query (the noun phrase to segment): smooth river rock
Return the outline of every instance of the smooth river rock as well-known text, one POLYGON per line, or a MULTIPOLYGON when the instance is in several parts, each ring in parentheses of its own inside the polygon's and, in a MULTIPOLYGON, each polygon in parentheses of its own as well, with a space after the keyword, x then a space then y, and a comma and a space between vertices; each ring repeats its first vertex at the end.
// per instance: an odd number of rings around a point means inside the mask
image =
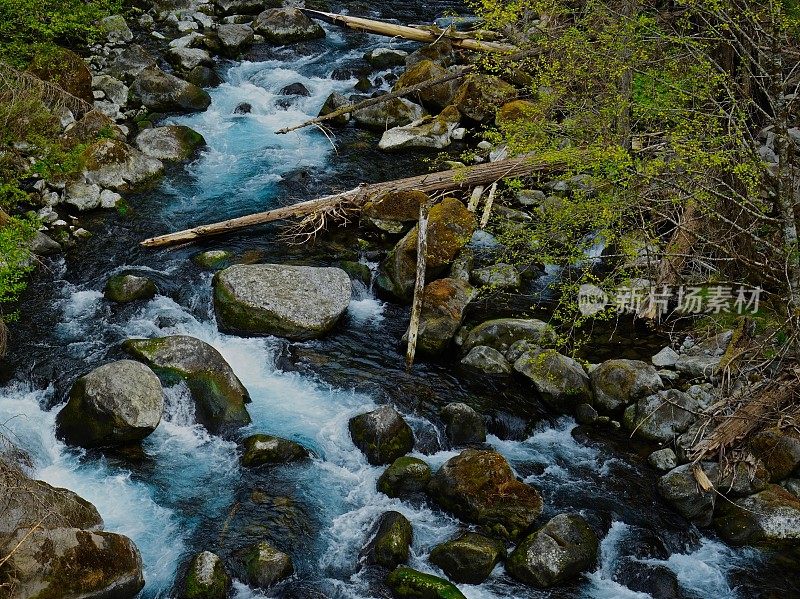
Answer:
POLYGON ((129 274, 122 274, 110 277, 107 282, 104 289, 104 297, 109 300, 118 303, 126 303, 139 300, 149 299, 155 296, 158 290, 154 282, 146 277, 142 277, 129 274))
POLYGON ((135 144, 146 155, 164 161, 181 161, 191 158, 206 142, 202 135, 188 127, 175 125, 156 127, 144 130, 136 137, 135 144))
POLYGON ((66 405, 59 413, 56 420, 58 434, 69 443, 85 447, 95 447, 135 443, 147 437, 159 424, 164 407, 164 398, 160 381, 149 367, 131 360, 122 360, 101 366, 75 381, 66 405))
POLYGON ((376 523, 369 541, 362 552, 368 564, 376 564, 391 570, 408 561, 413 534, 412 526, 408 519, 400 513, 395 511, 390 511, 382 514, 376 523))
POLYGON ((349 422, 349 431, 354 444, 365 454, 369 463, 373 465, 388 464, 412 450, 414 445, 414 438, 412 430, 399 413, 392 406, 384 406, 373 411, 353 417, 349 422))
POLYGON ((442 578, 415 570, 406 566, 399 566, 387 576, 386 582, 391 589, 395 597, 399 599, 467 599, 456 586, 442 578))
POLYGON ((310 456, 309 451, 301 445, 289 440, 265 434, 256 434, 243 439, 243 452, 241 460, 242 465, 246 467, 254 467, 271 464, 280 464, 288 462, 304 460, 310 456))
POLYGON ((424 492, 432 476, 431 468, 427 463, 420 459, 408 456, 403 456, 398 458, 382 473, 377 482, 377 490, 390 497, 404 497, 424 492))
POLYGON ((214 305, 220 329, 230 333, 248 335, 274 335, 296 340, 304 340, 321 337, 332 329, 349 305, 352 292, 351 282, 346 272, 338 268, 259 264, 255 265, 234 265, 217 273, 213 278, 214 296, 214 305))
POLYGON ((470 532, 434 547, 430 554, 430 561, 442 569, 451 580, 458 583, 479 584, 488 578, 494 568, 506 555, 504 542, 475 533, 470 532))
POLYGON ((191 336, 179 335, 167 337, 141 340, 131 339, 123 343, 123 349, 134 357, 150 366, 166 385, 174 385, 183 380, 187 385, 195 402, 198 421, 213 432, 224 432, 250 423, 250 417, 245 406, 250 400, 249 394, 228 363, 217 350, 210 345, 191 336))
POLYGON ((232 579, 226 571, 223 563, 219 556, 209 551, 203 551, 195 556, 191 562, 180 595, 181 599, 226 599, 232 586, 232 579))

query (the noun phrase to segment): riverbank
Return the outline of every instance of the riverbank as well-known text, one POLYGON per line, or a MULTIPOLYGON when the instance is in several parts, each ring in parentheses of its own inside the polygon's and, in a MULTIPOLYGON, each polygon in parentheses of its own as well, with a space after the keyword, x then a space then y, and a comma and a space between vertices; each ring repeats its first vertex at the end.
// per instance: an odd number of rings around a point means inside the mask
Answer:
MULTIPOLYGON (((31 455, 35 477, 76 491, 97 506, 107 530, 130 536, 142 554, 145 597, 172 596, 186 592, 186 573, 204 552, 213 552, 231 577, 235 597, 257 597, 247 566, 252 547, 265 542, 292 558, 294 575, 262 592, 281 597, 384 597, 385 565, 366 564, 372 528, 388 512, 399 512, 414 531, 407 559, 413 568, 441 576, 449 571, 433 561, 433 548, 469 529, 505 539, 502 552, 512 551, 523 531, 499 532, 494 523, 431 494, 392 498, 378 487, 387 465, 361 454, 351 419, 387 405, 395 406, 416 439, 411 455, 437 473, 469 444, 512 465, 522 487, 538 490, 544 502, 535 529, 563 513, 580 513, 599 541, 591 543, 598 558, 579 561, 585 575, 544 591, 501 566, 490 567, 487 582, 458 584, 466 597, 610 596, 631 595, 643 571, 652 576, 643 591, 674 587, 677 596, 747 596, 768 584, 785 591, 789 583, 756 551, 726 547, 710 532, 699 532, 656 494, 658 471, 644 462, 656 444, 629 439, 617 404, 578 425, 569 414, 599 398, 598 387, 645 414, 649 397, 663 385, 677 387, 676 396, 693 402, 695 392, 683 393, 693 375, 659 363, 664 379, 647 363, 665 341, 635 330, 587 358, 626 357, 646 360, 634 367, 647 380, 621 392, 618 383, 603 384, 595 370, 573 365, 586 390, 580 401, 550 393, 520 357, 540 344, 545 311, 531 313, 485 298, 456 318, 443 357, 423 360, 409 373, 404 371, 401 338, 407 326, 407 307, 375 296, 373 290, 381 274, 387 275, 385 255, 415 223, 373 215, 390 233, 370 222, 341 236, 322 236, 312 247, 286 246, 276 226, 201 245, 153 252, 138 247, 138 240, 166 230, 270 207, 289 198, 302 199, 427 168, 414 153, 389 156, 377 150, 378 135, 350 128, 338 133, 338 157, 324 137, 313 131, 294 138, 273 136, 278 125, 313 115, 333 89, 349 90, 358 80, 332 78, 334 69, 350 69, 385 40, 348 35, 327 27, 325 40, 283 48, 256 44, 244 62, 222 63, 223 84, 210 90, 207 111, 163 121, 196 129, 208 144, 192 163, 167 168, 163 183, 147 192, 129 194, 124 211, 80 215, 81 228, 95 232, 37 275, 25 299, 25 312, 38 316, 15 325, 10 364, 16 380, 2 391, 2 414, 12 418, 14 436, 31 455), (165 383, 163 411, 138 450, 79 449, 56 439, 57 415, 77 379, 101 365, 132 357, 120 344, 131 338, 159 338, 185 334, 215 347, 246 389, 250 423, 231 436, 214 435, 200 413, 194 377, 165 383), (219 331, 219 308, 212 299, 212 275, 233 263, 347 268, 354 296, 327 337, 310 341, 247 337, 219 331), (240 463, 245 437, 267 433, 301 444, 311 452, 311 459, 254 469, 240 463), (123 304, 103 296, 108 278, 125 273, 150 279, 158 290, 123 304), (443 408, 465 403, 478 412, 488 435, 454 438, 451 419, 443 408), (506 333, 479 334, 482 321, 504 316, 525 317, 506 333), (470 353, 464 343, 480 349, 500 371, 487 372, 487 361, 459 362, 470 353), (299 82, 311 95, 295 94, 286 110, 284 88, 299 82), (527 343, 515 359, 507 354, 518 341, 527 343), (467 327, 453 346, 462 316, 467 327), (236 109, 247 101, 251 112, 237 115, 236 109), (226 256, 203 254, 204 250, 226 251, 226 256)), ((668 439, 687 428, 695 405, 662 413, 668 439)), ((458 279, 451 269, 441 281, 475 282, 475 265, 458 279)), ((490 239, 488 234, 471 238, 478 255, 490 239)), ((687 487, 707 509, 708 501, 688 480, 687 487)), ((187 27, 166 16, 173 35, 187 27)))

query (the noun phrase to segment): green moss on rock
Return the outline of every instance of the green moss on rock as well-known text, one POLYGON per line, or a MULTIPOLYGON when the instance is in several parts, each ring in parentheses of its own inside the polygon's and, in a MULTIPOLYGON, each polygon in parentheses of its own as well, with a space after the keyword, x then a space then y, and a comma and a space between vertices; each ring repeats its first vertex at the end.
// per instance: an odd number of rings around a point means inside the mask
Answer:
POLYGON ((377 490, 390 497, 400 497, 424 491, 430 481, 432 475, 430 466, 421 459, 407 456, 403 456, 398 458, 382 473, 377 482, 377 490))
POLYGON ((405 566, 400 566, 388 575, 386 581, 397 599, 467 599, 456 586, 446 580, 430 574, 423 573, 405 566))

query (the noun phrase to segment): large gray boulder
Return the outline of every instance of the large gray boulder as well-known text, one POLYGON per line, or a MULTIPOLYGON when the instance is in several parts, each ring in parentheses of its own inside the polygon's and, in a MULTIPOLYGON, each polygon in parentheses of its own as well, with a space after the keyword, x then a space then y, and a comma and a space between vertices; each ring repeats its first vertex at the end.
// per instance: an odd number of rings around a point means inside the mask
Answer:
POLYGON ((777 485, 771 485, 761 492, 732 502, 720 502, 714 521, 715 528, 722 538, 731 544, 740 545, 745 544, 779 548, 796 547, 800 541, 800 498, 777 485))
POLYGON ((156 59, 141 46, 137 44, 130 44, 123 47, 122 49, 110 62, 107 70, 110 75, 117 79, 129 82, 139 75, 144 70, 151 67, 155 67, 156 63, 156 59))
POLYGON ((130 91, 148 110, 158 112, 191 112, 204 111, 212 102, 207 92, 195 85, 163 71, 157 67, 148 67, 140 72, 133 81, 130 91))
MULTIPOLYGON (((164 171, 164 165, 160 160, 147 156, 142 152, 123 142, 115 139, 101 139, 90 145, 83 153, 85 168, 84 177, 89 183, 93 183, 100 187, 123 193, 134 191, 161 176, 164 171)), ((99 206, 101 201, 98 193, 95 207, 99 206)))
POLYGON ((384 132, 379 143, 379 149, 386 151, 395 151, 413 149, 441 150, 447 147, 453 142, 453 132, 458 128, 461 118, 457 110, 452 107, 448 107, 435 117, 423 117, 404 125, 391 128, 384 132))
POLYGON ((455 447, 480 444, 486 442, 486 430, 482 416, 471 407, 464 403, 457 402, 446 405, 440 412, 440 416, 445 425, 445 434, 451 445, 455 447))
POLYGON ((470 330, 462 346, 462 350, 467 354, 474 346, 488 346, 505 354, 515 342, 524 340, 535 346, 545 346, 555 338, 555 332, 550 325, 540 320, 534 319, 502 318, 483 322, 470 330))
POLYGON ((169 49, 167 53, 167 57, 170 62, 175 68, 184 73, 188 73, 197 67, 204 66, 209 67, 213 66, 213 60, 210 53, 205 49, 182 46, 177 46, 169 49))
POLYGON ((619 359, 612 359, 602 363, 591 371, 590 378, 595 398, 595 407, 608 411, 613 411, 623 408, 643 396, 652 394, 659 390, 663 385, 660 377, 653 366, 639 360, 619 359))
POLYGON ((356 111, 351 115, 357 124, 365 128, 381 131, 408 124, 423 117, 426 113, 422 107, 404 98, 396 98, 391 100, 356 111))
POLYGON ((146 129, 138 134, 135 140, 136 147, 149 157, 165 161, 182 161, 191 158, 201 147, 205 146, 206 142, 202 135, 188 127, 180 125, 171 125, 146 129))
POLYGON ((392 406, 384 406, 373 411, 353 417, 349 422, 349 431, 354 444, 365 454, 369 463, 373 465, 388 464, 412 450, 414 445, 414 438, 412 430, 399 413, 392 406))
POLYGON ((169 386, 184 381, 188 386, 196 405, 197 420, 213 432, 227 431, 250 423, 250 417, 244 405, 250 401, 249 394, 228 363, 217 350, 210 345, 193 337, 180 335, 161 338, 136 340, 131 339, 124 342, 123 347, 130 355, 146 364, 169 386))
POLYGON ((517 480, 509 464, 500 453, 490 450, 467 449, 446 462, 434 475, 429 486, 429 494, 440 506, 467 521, 485 526, 492 534, 505 538, 516 538, 523 534, 541 514, 543 506, 542 498, 536 489, 517 480))
POLYGON ((535 349, 523 353, 514 363, 515 370, 530 379, 543 401, 556 411, 573 414, 578 405, 585 403, 592 403, 592 395, 588 376, 582 366, 572 358, 563 355, 553 350, 543 350, 535 349))
POLYGON ((230 58, 235 58, 249 49, 254 40, 254 32, 251 26, 244 24, 222 24, 217 29, 217 34, 219 41, 222 54, 230 58))
POLYGON ((132 443, 142 440, 155 430, 160 421, 164 406, 164 397, 159 379, 146 365, 130 360, 122 360, 101 366, 75 381, 66 405, 57 415, 57 430, 59 435, 69 443, 86 447, 94 447, 132 443))
POLYGON ((506 570, 515 578, 535 587, 548 588, 568 581, 592 566, 596 559, 599 545, 597 537, 586 521, 578 514, 560 514, 551 519, 547 524, 520 542, 506 562, 506 570))
POLYGON ((32 599, 48 597, 56 597, 60 599, 119 599, 135 597, 144 585, 142 562, 138 549, 130 539, 122 535, 108 532, 83 530, 78 528, 65 527, 49 529, 20 530, 7 541, 9 549, 15 547, 3 569, 10 574, 10 594, 4 595, 10 599, 32 599))
POLYGON ((311 20, 297 8, 273 8, 260 13, 253 24, 255 31, 263 36, 267 42, 280 45, 321 38, 325 37, 325 31, 319 24, 311 20))
POLYGON ((297 340, 303 340, 321 337, 333 328, 349 305, 352 292, 351 282, 346 272, 337 268, 261 264, 257 265, 234 265, 217 273, 213 279, 215 311, 220 329, 231 333, 249 335, 275 335, 297 340))
POLYGON ((674 389, 668 389, 642 398, 627 408, 624 414, 624 422, 627 428, 642 438, 663 443, 669 442, 689 428, 696 419, 701 406, 697 396, 674 389))
POLYGON ((501 352, 491 347, 479 345, 472 348, 468 353, 461 361, 462 364, 483 372, 489 374, 506 375, 512 373, 512 366, 501 352))

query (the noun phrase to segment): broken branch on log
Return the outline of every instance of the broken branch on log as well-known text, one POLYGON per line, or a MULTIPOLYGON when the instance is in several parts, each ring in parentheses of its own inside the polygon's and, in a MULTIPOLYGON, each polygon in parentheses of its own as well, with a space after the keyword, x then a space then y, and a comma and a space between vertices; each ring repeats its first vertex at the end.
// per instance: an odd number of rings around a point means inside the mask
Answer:
POLYGON ((413 41, 432 43, 441 38, 448 38, 454 47, 472 50, 495 52, 513 52, 518 49, 512 45, 488 41, 484 41, 453 34, 447 29, 423 29, 402 25, 398 25, 375 20, 332 13, 302 8, 303 12, 311 17, 317 18, 329 23, 346 27, 354 30, 392 37, 399 37, 413 41))
POLYGON ((146 247, 157 247, 189 242, 202 238, 238 231, 245 228, 289 218, 303 217, 316 213, 346 208, 359 209, 368 201, 391 192, 414 190, 429 194, 471 189, 478 185, 486 185, 506 178, 529 176, 535 173, 563 170, 566 166, 566 161, 540 160, 528 154, 504 160, 374 184, 363 184, 352 190, 275 209, 146 239, 140 244, 146 247))

